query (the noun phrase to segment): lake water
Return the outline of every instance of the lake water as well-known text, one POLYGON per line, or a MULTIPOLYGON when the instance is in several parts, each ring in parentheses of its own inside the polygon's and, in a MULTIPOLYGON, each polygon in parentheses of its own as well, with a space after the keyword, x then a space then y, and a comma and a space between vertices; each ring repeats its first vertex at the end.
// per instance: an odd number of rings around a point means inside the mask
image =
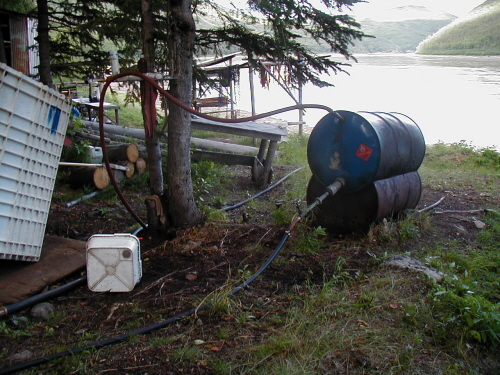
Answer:
MULTIPOLYGON (((308 84, 303 91, 303 103, 323 104, 337 110, 366 111, 399 112, 411 117, 420 127, 428 144, 433 144, 438 142, 451 143, 463 141, 476 147, 494 147, 500 150, 500 56, 481 57, 451 56, 423 56, 411 54, 369 54, 356 56, 359 61, 346 69, 350 75, 342 73, 324 78, 336 87, 318 88, 308 84)), ((256 112, 260 113, 287 106, 293 105, 294 101, 276 84, 272 84, 269 90, 261 88, 256 77, 256 112)), ((250 110, 249 85, 247 75, 242 70, 240 86, 237 96, 237 108, 250 110)), ((307 110, 304 119, 309 130, 326 114, 322 110, 307 110)), ((298 121, 298 115, 296 111, 275 116, 290 121, 298 121)))

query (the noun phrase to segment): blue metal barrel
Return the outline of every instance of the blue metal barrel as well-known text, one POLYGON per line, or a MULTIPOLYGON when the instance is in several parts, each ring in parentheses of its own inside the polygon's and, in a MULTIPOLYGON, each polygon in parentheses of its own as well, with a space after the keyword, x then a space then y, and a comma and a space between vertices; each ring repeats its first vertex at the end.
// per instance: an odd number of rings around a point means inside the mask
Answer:
POLYGON ((307 152, 309 165, 315 177, 326 187, 339 178, 344 178, 346 183, 342 190, 352 192, 359 190, 375 181, 410 172, 416 171, 422 162, 425 152, 425 142, 421 131, 415 122, 405 115, 396 113, 336 111, 327 115, 319 121, 310 135, 307 152))
MULTIPOLYGON (((385 179, 376 181, 355 192, 350 193, 342 190, 335 195, 327 198, 315 210, 313 216, 314 225, 323 227, 335 233, 366 232, 372 223, 376 222, 405 210, 415 208, 419 202, 422 190, 420 177, 417 171, 385 179)), ((323 184, 313 175, 309 182, 307 190, 307 201, 309 205, 325 191, 323 184)))

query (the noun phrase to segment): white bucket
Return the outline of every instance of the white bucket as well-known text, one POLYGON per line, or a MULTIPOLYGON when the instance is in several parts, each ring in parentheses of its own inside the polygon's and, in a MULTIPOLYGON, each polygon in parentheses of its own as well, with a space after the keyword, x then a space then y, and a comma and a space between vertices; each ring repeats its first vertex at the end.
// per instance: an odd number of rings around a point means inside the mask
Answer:
POLYGON ((140 280, 142 276, 142 264, 140 256, 140 244, 139 240, 136 236, 129 234, 102 234, 91 236, 87 242, 86 260, 87 258, 87 283, 90 290, 96 292, 130 292, 140 280))

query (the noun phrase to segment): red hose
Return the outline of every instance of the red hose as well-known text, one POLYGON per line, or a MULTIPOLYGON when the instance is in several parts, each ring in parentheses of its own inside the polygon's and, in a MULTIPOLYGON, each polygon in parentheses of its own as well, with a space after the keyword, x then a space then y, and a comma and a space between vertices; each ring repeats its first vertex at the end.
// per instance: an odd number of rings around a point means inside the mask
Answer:
MULTIPOLYGON (((120 199, 134 219, 142 226, 146 228, 147 226, 138 216, 128 202, 121 191, 114 177, 109 161, 106 148, 104 130, 104 102, 105 94, 110 84, 119 78, 127 76, 135 76, 141 78, 155 88, 170 101, 181 108, 204 119, 226 123, 237 123, 249 121, 253 121, 281 113, 293 110, 297 110, 311 108, 325 110, 329 112, 335 112, 327 106, 316 104, 299 104, 260 114, 242 118, 234 119, 228 119, 220 118, 201 113, 180 101, 158 85, 154 79, 142 73, 134 71, 128 72, 123 72, 107 78, 103 87, 100 97, 99 116, 100 141, 103 154, 103 159, 112 184, 120 199)), ((154 129, 147 128, 147 124, 144 124, 146 134, 152 134, 154 129)))

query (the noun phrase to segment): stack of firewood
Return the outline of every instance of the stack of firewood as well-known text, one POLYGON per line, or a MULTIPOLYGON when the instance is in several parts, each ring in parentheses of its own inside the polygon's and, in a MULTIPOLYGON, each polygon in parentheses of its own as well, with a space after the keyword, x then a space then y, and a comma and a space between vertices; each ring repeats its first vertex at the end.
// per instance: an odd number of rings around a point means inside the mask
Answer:
MULTIPOLYGON (((137 145, 133 144, 111 144, 106 146, 106 151, 111 168, 113 172, 114 179, 119 182, 126 178, 131 178, 136 174, 141 174, 145 172, 147 168, 147 155, 139 152, 137 145)), ((71 185, 76 187, 85 186, 94 186, 98 189, 103 189, 109 186, 111 181, 104 163, 60 163, 60 165, 69 165, 73 166, 69 178, 71 185)))

